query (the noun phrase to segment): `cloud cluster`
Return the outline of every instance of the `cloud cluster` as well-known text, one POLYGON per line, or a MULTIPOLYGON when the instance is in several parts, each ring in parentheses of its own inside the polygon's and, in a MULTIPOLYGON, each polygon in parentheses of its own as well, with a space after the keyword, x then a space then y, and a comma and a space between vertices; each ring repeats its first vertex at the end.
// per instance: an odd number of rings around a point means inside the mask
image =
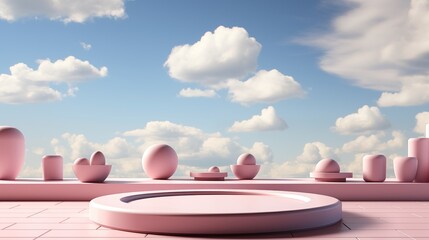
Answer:
POLYGON ((399 1, 382 0, 378 1, 354 0, 344 0, 342 1, 349 9, 333 20, 331 31, 320 36, 312 36, 304 41, 308 44, 322 48, 325 52, 320 62, 321 69, 348 79, 354 85, 364 88, 381 91, 382 93, 378 101, 378 106, 406 106, 423 104, 429 102, 429 72, 427 65, 429 58, 429 31, 429 2, 425 0, 399 1))
POLYGON ((353 140, 346 143, 342 146, 342 151, 348 153, 350 152, 355 153, 366 153, 379 152, 383 151, 387 149, 397 149, 403 146, 405 141, 405 136, 399 131, 392 131, 392 138, 388 140, 382 139, 385 137, 385 133, 372 134, 368 136, 362 135, 353 140))
POLYGON ((341 134, 354 134, 367 133, 373 131, 382 130, 390 127, 390 124, 386 117, 382 115, 379 109, 375 106, 371 107, 364 105, 363 107, 359 108, 357 112, 347 115, 348 116, 338 118, 335 123, 335 127, 333 129, 341 134))
POLYGON ((10 74, 0 74, 0 103, 27 103, 53 101, 60 100, 65 96, 73 95, 77 89, 74 85, 80 82, 107 76, 108 71, 106 67, 97 68, 87 61, 83 61, 71 55, 63 60, 61 59, 53 62, 49 59, 39 60, 37 69, 33 69, 23 63, 18 63, 10 67, 10 74), (68 85, 67 91, 63 92, 55 88, 62 84, 68 85))
POLYGON ((202 97, 211 98, 216 96, 217 95, 215 90, 211 89, 201 90, 203 89, 199 89, 185 88, 187 89, 183 89, 179 92, 179 96, 184 97, 202 97))
POLYGON ((229 129, 230 132, 243 132, 260 131, 264 131, 283 130, 287 128, 287 125, 285 121, 277 115, 276 111, 273 106, 269 106, 268 108, 262 109, 261 114, 252 116, 250 119, 241 121, 236 121, 229 129))
MULTIPOLYGON (((191 45, 187 44, 174 47, 164 65, 168 70, 171 77, 182 82, 195 83, 199 84, 214 91, 227 88, 231 101, 246 105, 259 102, 270 103, 293 97, 301 97, 305 94, 299 83, 294 80, 293 77, 288 76, 275 69, 269 71, 261 70, 254 75, 257 67, 257 61, 261 48, 261 44, 257 42, 255 38, 249 36, 248 32, 244 28, 238 27, 228 28, 220 25, 214 32, 206 32, 199 41, 191 45)), ((207 90, 203 92, 194 90, 182 90, 179 95, 187 97, 214 95, 214 93, 207 90)))
POLYGON ((95 18, 107 17, 110 18, 121 18, 125 17, 124 0, 78 0, 68 1, 46 0, 0 0, 0 19, 12 22, 22 18, 44 18, 61 21, 65 23, 73 22, 82 23, 90 19, 95 18))
POLYGON ((414 129, 414 130, 416 133, 425 134, 426 130, 426 124, 429 124, 429 112, 421 112, 417 114, 416 115, 415 117, 416 121, 416 125, 414 129))

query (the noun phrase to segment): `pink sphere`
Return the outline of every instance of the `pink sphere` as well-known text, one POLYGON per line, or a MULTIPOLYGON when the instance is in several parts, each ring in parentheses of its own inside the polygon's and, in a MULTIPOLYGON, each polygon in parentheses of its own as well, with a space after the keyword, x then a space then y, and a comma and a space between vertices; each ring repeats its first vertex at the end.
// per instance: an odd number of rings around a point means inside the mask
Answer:
POLYGON ((178 157, 174 149, 168 145, 164 144, 156 144, 158 145, 153 145, 148 148, 144 153, 142 159, 142 163, 143 169, 148 176, 153 179, 167 179, 173 175, 176 170, 178 163, 178 157))
POLYGON ((256 165, 256 160, 254 156, 252 154, 248 153, 244 153, 239 156, 237 160, 237 165, 256 165))
POLYGON ((74 161, 74 165, 90 165, 90 161, 86 158, 79 158, 74 161))
POLYGON ((24 135, 17 129, 12 127, 4 126, 0 126, 0 179, 7 180, 14 180, 18 175, 24 163, 25 158, 25 142, 24 135))
POLYGON ((209 168, 208 171, 209 172, 215 173, 219 173, 220 171, 220 170, 217 166, 213 166, 209 168))
POLYGON ((335 160, 331 159, 324 159, 320 161, 319 161, 316 166, 315 168, 315 172, 332 173, 339 173, 340 171, 340 167, 338 163, 335 160))

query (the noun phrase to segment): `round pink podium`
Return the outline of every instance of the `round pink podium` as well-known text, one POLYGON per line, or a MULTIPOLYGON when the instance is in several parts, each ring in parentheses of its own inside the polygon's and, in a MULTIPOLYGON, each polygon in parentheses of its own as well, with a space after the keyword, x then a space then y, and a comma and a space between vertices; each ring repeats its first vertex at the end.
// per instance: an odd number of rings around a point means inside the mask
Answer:
POLYGON ((321 227, 333 224, 342 219, 342 209, 340 201, 332 197, 322 195, 296 192, 259 190, 174 190, 170 191, 136 192, 109 195, 96 198, 89 203, 89 216, 91 220, 105 227, 127 231, 147 233, 170 234, 243 234, 280 232, 321 227))

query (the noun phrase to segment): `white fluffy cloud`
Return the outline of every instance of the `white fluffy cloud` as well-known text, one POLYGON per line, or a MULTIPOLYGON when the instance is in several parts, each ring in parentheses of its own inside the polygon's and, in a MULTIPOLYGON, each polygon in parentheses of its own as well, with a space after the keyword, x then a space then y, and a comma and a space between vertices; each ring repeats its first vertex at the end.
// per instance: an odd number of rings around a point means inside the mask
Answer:
POLYGON ((82 23, 92 18, 108 17, 111 18, 121 18, 125 17, 124 0, 78 0, 68 1, 46 0, 0 0, 0 19, 8 21, 15 21, 22 18, 46 18, 52 20, 58 20, 66 23, 73 22, 82 23))
POLYGON ((193 82, 205 85, 216 85, 231 78, 241 78, 254 71, 257 65, 257 60, 261 46, 253 37, 249 37, 249 35, 244 28, 236 27, 229 28, 220 25, 214 32, 206 32, 199 41, 191 45, 181 45, 173 48, 164 66, 168 68, 171 77, 184 82, 193 82))
POLYGON ((415 119, 416 117, 416 125, 414 129, 414 130, 416 133, 425 134, 426 128, 426 124, 429 124, 429 112, 421 112, 417 114, 416 113, 415 119))
POLYGON ((371 107, 364 105, 363 107, 359 108, 357 112, 348 115, 344 117, 337 118, 335 125, 334 130, 342 134, 364 133, 372 131, 387 129, 390 125, 389 121, 382 115, 379 109, 375 106, 371 107))
POLYGON ((179 92, 179 96, 184 97, 205 97, 209 98, 217 96, 216 95, 216 91, 212 89, 207 89, 205 90, 199 89, 185 88, 187 89, 183 89, 179 92))
POLYGON ((326 71, 343 77, 351 81, 353 85, 383 92, 378 101, 379 106, 402 106, 417 105, 429 102, 429 72, 427 65, 429 58, 429 30, 429 2, 425 0, 399 1, 381 0, 377 1, 355 0, 342 0, 348 9, 332 21, 332 31, 321 36, 313 36, 304 42, 324 49, 325 53, 320 62, 321 68, 326 71))
POLYGON ((384 140, 385 134, 382 133, 374 134, 367 136, 360 136, 353 140, 344 144, 342 147, 342 152, 366 153, 379 152, 388 149, 397 149, 403 146, 405 141, 405 136, 399 131, 392 131, 392 138, 388 140, 384 140))
POLYGON ((305 95, 305 93, 302 89, 299 83, 294 80, 293 77, 284 75, 275 69, 269 71, 263 70, 258 71, 254 76, 245 81, 231 80, 227 83, 228 87, 229 96, 233 102, 237 102, 246 105, 250 103, 254 103, 263 102, 270 103, 294 97, 301 97, 305 95))
POLYGON ((33 69, 23 63, 18 63, 10 67, 10 74, 0 74, 0 102, 5 103, 19 103, 40 102, 60 100, 65 96, 73 95, 77 89, 74 85, 82 81, 108 76, 106 67, 97 68, 87 61, 83 61, 72 56, 68 56, 65 60, 60 59, 53 62, 49 59, 39 60, 37 69, 33 69), (57 86, 62 84, 66 84, 68 88, 64 93, 53 86, 57 86))
POLYGON ((287 125, 285 121, 277 115, 276 111, 273 106, 269 106, 268 108, 262 109, 261 114, 252 116, 249 120, 237 121, 229 128, 229 131, 234 132, 243 132, 262 131, 266 131, 283 130, 287 128, 287 125))

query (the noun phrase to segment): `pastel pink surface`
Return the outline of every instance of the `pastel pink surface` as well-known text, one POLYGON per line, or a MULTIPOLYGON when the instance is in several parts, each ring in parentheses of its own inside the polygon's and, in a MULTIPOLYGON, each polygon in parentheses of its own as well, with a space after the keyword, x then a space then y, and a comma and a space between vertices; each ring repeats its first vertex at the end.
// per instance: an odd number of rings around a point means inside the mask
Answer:
POLYGON ((260 165, 230 165, 231 170, 238 179, 247 180, 253 179, 258 173, 260 169, 260 165))
POLYGON ((155 179, 167 179, 173 175, 176 170, 178 163, 178 157, 176 153, 173 148, 165 144, 156 144, 158 145, 153 145, 146 149, 143 155, 142 160, 142 165, 145 172, 150 178, 155 179))
POLYGON ((72 167, 75 174, 79 181, 84 182, 93 182, 97 183, 102 182, 107 178, 111 170, 112 166, 110 165, 73 165, 72 167))
POLYGON ((416 182, 429 182, 429 138, 410 138, 408 141, 408 156, 417 158, 418 164, 417 171, 415 179, 416 182))
POLYGON ((194 178, 195 180, 199 180, 214 181, 224 180, 225 177, 227 177, 227 173, 225 172, 190 172, 190 176, 194 178))
POLYGON ((315 168, 315 172, 334 173, 339 173, 340 171, 340 167, 338 163, 335 160, 331 159, 321 159, 317 164, 315 168))
POLYGON ((90 202, 89 215, 91 220, 103 226, 121 230, 148 233, 187 234, 240 234, 255 233, 278 232, 319 227, 330 225, 341 220, 341 202, 334 198, 321 195, 294 192, 243 190, 183 190, 175 191, 139 192, 108 195, 94 199, 90 202))
POLYGON ((44 155, 42 159, 43 176, 44 180, 62 180, 63 178, 63 160, 62 156, 58 155, 44 155))
POLYGON ((17 129, 12 127, 4 126, 0 126, 0 179, 7 180, 14 180, 18 175, 24 163, 25 149, 25 142, 24 135, 17 129))
POLYGON ((90 165, 105 165, 105 157, 103 153, 99 151, 97 151, 93 153, 90 158, 90 165))
POLYGON ((386 157, 383 155, 365 155, 363 158, 363 177, 366 182, 381 182, 385 181, 386 177, 386 157))
POLYGON ((239 156, 237 160, 237 165, 256 165, 256 160, 254 156, 252 154, 248 153, 244 153, 239 156))
POLYGON ((413 182, 416 176, 418 164, 417 158, 413 157, 396 157, 394 160, 394 169, 395 175, 398 181, 405 182, 413 182))

